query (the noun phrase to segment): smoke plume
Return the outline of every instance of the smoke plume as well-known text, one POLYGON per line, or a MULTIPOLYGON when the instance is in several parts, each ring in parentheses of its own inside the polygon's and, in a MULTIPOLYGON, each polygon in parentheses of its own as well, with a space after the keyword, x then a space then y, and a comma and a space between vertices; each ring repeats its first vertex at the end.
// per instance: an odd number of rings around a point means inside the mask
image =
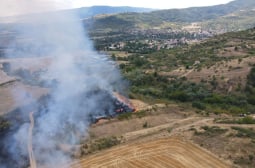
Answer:
MULTIPOLYGON (((118 71, 115 66, 106 55, 99 54, 92 49, 91 41, 89 41, 81 21, 74 13, 62 12, 50 12, 30 15, 20 23, 15 24, 14 28, 17 33, 19 41, 15 41, 9 45, 10 50, 6 53, 8 57, 48 57, 50 60, 47 65, 46 70, 39 75, 40 80, 45 81, 43 86, 48 87, 50 94, 50 100, 44 106, 34 103, 31 108, 22 109, 22 116, 26 118, 24 123, 5 139, 4 146, 5 152, 10 154, 13 165, 12 164, 0 159, 0 168, 13 167, 21 168, 28 166, 28 152, 27 148, 29 124, 29 113, 34 112, 35 118, 35 127, 33 133, 33 148, 38 167, 42 166, 47 168, 60 167, 71 161, 68 152, 63 151, 60 144, 70 146, 79 144, 81 138, 85 137, 89 124, 89 118, 91 114, 96 115, 101 115, 106 108, 109 109, 113 108, 106 98, 107 93, 111 93, 120 87, 121 78, 118 71), (37 109, 37 111, 28 111, 37 109)), ((21 8, 16 9, 17 5, 15 6, 15 10, 25 11, 24 10, 34 11, 38 8, 43 7, 52 10, 58 5, 50 1, 22 1, 20 4, 21 8)), ((18 93, 14 91, 14 97, 19 97, 18 93)), ((36 61, 32 64, 38 65, 41 63, 36 61)), ((17 101, 22 101, 18 98, 17 101)))

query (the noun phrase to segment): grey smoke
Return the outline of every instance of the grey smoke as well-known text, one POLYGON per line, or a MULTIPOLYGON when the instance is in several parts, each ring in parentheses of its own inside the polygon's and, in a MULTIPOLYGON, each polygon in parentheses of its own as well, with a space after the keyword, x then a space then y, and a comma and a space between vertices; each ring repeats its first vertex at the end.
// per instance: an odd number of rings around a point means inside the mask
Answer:
MULTIPOLYGON (((103 103, 108 103, 100 93, 90 96, 90 94, 99 90, 106 91, 110 93, 119 88, 121 79, 120 75, 114 64, 109 60, 108 56, 99 54, 93 50, 91 42, 89 41, 81 21, 75 14, 65 13, 58 13, 52 12, 52 13, 32 15, 26 18, 25 23, 19 24, 15 28, 19 36, 25 39, 25 42, 15 42, 10 45, 11 50, 6 54, 11 57, 33 57, 38 56, 42 57, 46 56, 51 58, 50 64, 48 65, 47 70, 40 78, 43 80, 53 80, 57 81, 57 86, 50 88, 52 101, 47 104, 45 109, 41 109, 42 112, 36 120, 33 141, 35 156, 38 162, 38 166, 42 165, 50 168, 59 167, 71 161, 71 157, 61 149, 60 144, 71 145, 79 144, 80 139, 86 136, 89 123, 87 118, 92 112, 100 116, 104 109, 103 103)), ((13 159, 23 163, 27 161, 23 159, 28 156, 27 144, 29 121, 27 121, 6 141, 5 146, 12 155, 13 159)), ((28 118, 30 111, 24 109, 23 115, 28 118)), ((53 6, 49 2, 46 6, 54 8, 55 4, 53 6)), ((7 167, 3 162, 0 168, 7 167)), ((34 5, 27 5, 25 9, 32 7, 34 5)), ((15 92, 15 97, 19 97, 19 93, 15 92)), ((40 5, 39 1, 35 5, 40 5)))
POLYGON ((7 0, 5 1, 1 1, 0 10, 0 16, 9 16, 26 14, 33 13, 38 13, 48 11, 52 11, 58 9, 66 8, 70 8, 72 3, 71 2, 73 1, 67 0, 7 0))

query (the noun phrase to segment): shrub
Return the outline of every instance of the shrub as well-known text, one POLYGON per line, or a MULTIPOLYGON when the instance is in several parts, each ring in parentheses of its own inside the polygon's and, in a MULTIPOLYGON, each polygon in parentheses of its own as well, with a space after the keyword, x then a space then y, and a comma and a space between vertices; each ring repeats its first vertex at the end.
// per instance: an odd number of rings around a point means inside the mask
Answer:
POLYGON ((199 102, 194 102, 192 103, 192 107, 193 107, 197 108, 201 110, 205 110, 206 108, 206 107, 203 103, 199 102))
POLYGON ((177 91, 173 92, 171 95, 170 93, 170 98, 173 99, 183 102, 185 102, 189 100, 189 96, 187 95, 188 94, 183 91, 177 91))
POLYGON ((238 137, 246 137, 250 138, 255 139, 255 132, 252 128, 248 128, 236 127, 230 127, 233 129, 239 132, 235 135, 238 137))
POLYGON ((5 119, 1 117, 0 118, 0 133, 5 131, 9 129, 10 127, 10 122, 5 119))
POLYGON ((105 149, 109 148, 116 145, 120 144, 120 140, 118 140, 118 138, 114 136, 110 137, 109 137, 96 140, 91 146, 91 148, 93 151, 105 149))
POLYGON ((118 119, 121 120, 127 120, 131 118, 132 118, 132 113, 125 113, 118 115, 118 119))
POLYGON ((205 130, 202 132, 197 132, 196 130, 195 135, 212 136, 210 137, 222 134, 228 131, 228 129, 223 129, 217 126, 211 126, 213 127, 206 126, 202 126, 201 129, 205 130))
POLYGON ((142 118, 142 117, 146 116, 146 111, 142 110, 143 111, 140 111, 136 113, 134 113, 138 118, 142 118))
POLYGON ((147 120, 143 125, 143 128, 147 128, 148 126, 147 120))
POLYGON ((251 117, 249 116, 247 116, 243 118, 238 120, 238 124, 255 124, 255 120, 251 117))

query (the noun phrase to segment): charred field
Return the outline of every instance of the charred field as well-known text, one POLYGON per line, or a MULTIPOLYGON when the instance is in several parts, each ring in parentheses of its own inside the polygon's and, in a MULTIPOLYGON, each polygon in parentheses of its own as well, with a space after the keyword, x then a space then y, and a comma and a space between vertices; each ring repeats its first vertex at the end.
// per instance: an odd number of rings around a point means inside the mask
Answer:
MULTIPOLYGON (((18 108, 1 117, 1 124, 5 122, 8 123, 5 128, 1 129, 1 134, 0 143, 2 147, 0 153, 1 163, 3 162, 11 167, 16 168, 24 167, 28 166, 28 156, 24 156, 24 158, 22 158, 22 162, 13 158, 12 153, 7 153, 8 149, 6 149, 4 143, 7 141, 13 141, 10 139, 13 135, 23 125, 30 122, 28 116, 28 112, 34 112, 34 117, 35 123, 38 123, 38 120, 49 112, 48 105, 50 103, 56 103, 51 95, 45 95, 40 98, 37 102, 27 106, 18 108)), ((88 113, 84 114, 80 113, 79 117, 84 123, 88 123, 90 125, 97 123, 101 119, 108 119, 113 118, 124 113, 130 113, 134 111, 134 109, 119 100, 110 93, 102 90, 96 90, 88 93, 82 94, 82 93, 73 97, 67 98, 60 103, 68 104, 69 101, 74 101, 78 100, 80 102, 77 102, 80 108, 77 110, 83 111, 88 105, 82 100, 91 99, 95 99, 97 96, 97 111, 92 111, 88 113)), ((48 137, 55 138, 59 142, 59 146, 56 146, 58 149, 61 144, 70 145, 71 140, 66 137, 72 137, 71 135, 67 135, 65 130, 65 132, 60 132, 56 135, 51 135, 50 131, 48 137)), ((76 129, 75 129, 73 124, 65 121, 61 125, 61 129, 66 130, 72 135, 76 129)), ((77 138, 82 138, 82 133, 75 132, 77 138)), ((34 132, 38 131, 38 125, 35 124, 34 132)), ((22 151, 16 150, 17 155, 22 151)), ((42 150, 44 152, 50 152, 52 151, 42 150)), ((68 111, 64 112, 68 114, 68 111)), ((6 147, 9 148, 9 146, 6 147)))

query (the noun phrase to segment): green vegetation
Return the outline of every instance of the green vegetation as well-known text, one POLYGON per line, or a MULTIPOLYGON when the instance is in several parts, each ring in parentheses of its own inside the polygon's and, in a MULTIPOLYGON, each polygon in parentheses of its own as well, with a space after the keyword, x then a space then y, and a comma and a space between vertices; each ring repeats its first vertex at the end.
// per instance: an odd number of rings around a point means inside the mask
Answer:
POLYGON ((106 137, 99 139, 91 141, 83 142, 81 147, 80 150, 80 154, 81 156, 101 150, 105 149, 110 148, 117 145, 121 143, 121 142, 120 138, 114 137, 116 136, 112 136, 110 137, 106 137))
POLYGON ((210 20, 201 23, 201 24, 204 29, 209 29, 213 31, 235 31, 244 30, 255 26, 254 15, 255 15, 255 11, 253 10, 240 10, 242 11, 238 11, 234 12, 231 14, 220 17, 210 20))
POLYGON ((140 118, 147 116, 146 115, 146 111, 144 110, 140 111, 139 111, 133 114, 137 117, 140 118))
POLYGON ((118 119, 121 120, 127 120, 132 118, 132 113, 124 113, 119 115, 118 114, 118 119))
POLYGON ((10 125, 9 121, 8 121, 5 119, 1 117, 0 118, 0 133, 1 133, 9 129, 11 125, 10 125))
POLYGON ((227 119, 216 121, 217 123, 232 124, 255 124, 255 118, 254 120, 251 116, 247 116, 236 120, 231 120, 227 119))
POLYGON ((247 166, 248 165, 250 167, 254 167, 254 154, 251 154, 246 157, 242 157, 244 156, 239 157, 234 160, 234 163, 241 166, 244 165, 242 166, 247 166))
POLYGON ((134 117, 141 118, 145 117, 149 112, 151 110, 143 110, 133 113, 125 113, 118 115, 118 119, 121 120, 128 120, 134 117))
POLYGON ((96 17, 89 20, 85 20, 86 27, 88 27, 92 30, 111 30, 113 32, 119 30, 128 30, 138 28, 146 29, 154 27, 169 28, 177 27, 181 27, 190 23, 197 22, 201 22, 202 28, 209 31, 230 31, 250 28, 255 25, 254 19, 254 13, 253 9, 255 5, 255 2, 252 0, 237 0, 227 4, 208 7, 203 7, 197 8, 197 7, 182 9, 175 9, 154 11, 149 13, 125 13, 114 15, 107 16, 103 17, 96 17))
POLYGON ((169 127, 167 130, 168 133, 171 133, 173 129, 172 127, 169 127))
POLYGON ((251 117, 249 116, 242 118, 237 121, 238 124, 255 124, 255 120, 251 117))
POLYGON ((204 131, 198 132, 199 131, 195 130, 195 135, 200 136, 198 135, 207 136, 211 136, 209 137, 215 136, 226 133, 228 130, 229 129, 223 129, 217 126, 213 126, 211 127, 207 126, 203 126, 200 128, 204 131))
POLYGON ((116 55, 116 60, 121 61, 120 68, 123 74, 130 82, 130 94, 133 98, 138 97, 144 100, 149 99, 162 99, 179 102, 191 103, 193 107, 200 110, 204 110, 209 113, 213 113, 217 114, 226 113, 236 115, 248 113, 255 113, 255 80, 255 68, 253 68, 247 78, 247 84, 244 90, 239 83, 239 88, 232 92, 224 91, 218 89, 219 82, 219 78, 214 75, 206 80, 202 80, 199 82, 190 82, 185 76, 171 75, 173 70, 177 71, 181 68, 186 68, 187 72, 191 70, 199 72, 201 68, 206 69, 216 64, 233 60, 238 60, 239 64, 243 61, 243 58, 254 56, 251 51, 255 50, 253 47, 246 47, 254 44, 253 38, 255 38, 255 29, 249 29, 251 30, 237 32, 233 32, 218 36, 198 44, 197 44, 169 49, 162 49, 155 52, 144 54, 131 54, 125 57, 119 57, 116 55), (242 48, 242 55, 230 56, 225 57, 221 54, 228 48, 242 48))
POLYGON ((231 127, 232 129, 237 131, 237 132, 236 136, 239 137, 244 137, 248 138, 255 139, 255 132, 252 128, 248 128, 236 127, 231 127))
POLYGON ((147 121, 143 124, 143 128, 147 128, 148 126, 148 122, 147 121))
MULTIPOLYGON (((189 46, 185 45, 181 47, 177 47, 172 49, 161 49, 160 51, 149 53, 145 47, 144 50, 134 52, 138 54, 131 55, 127 57, 117 57, 116 60, 123 61, 127 61, 134 66, 130 66, 122 68, 127 71, 133 70, 136 67, 137 63, 140 69, 153 71, 153 72, 157 73, 161 71, 167 72, 180 67, 186 67, 186 69, 194 68, 198 70, 204 67, 208 68, 217 63, 224 61, 229 61, 235 59, 241 60, 246 57, 254 55, 250 52, 255 52, 255 49, 252 47, 245 47, 248 46, 252 46, 254 43, 253 38, 255 38, 255 29, 251 29, 247 31, 238 32, 234 33, 229 33, 212 38, 204 42, 189 46), (236 46, 242 47, 242 56, 223 56, 221 53, 228 49, 236 46), (236 44, 231 44, 234 40, 236 44)), ((136 47, 140 48, 138 43, 136 47)))
POLYGON ((120 140, 117 137, 113 136, 111 137, 110 137, 99 139, 92 143, 91 146, 91 150, 94 151, 106 149, 116 145, 120 144, 120 140))
MULTIPOLYGON (((86 19, 84 19, 84 24, 91 38, 94 42, 94 45, 97 50, 112 51, 125 51, 131 53, 147 54, 155 51, 159 48, 164 48, 166 49, 187 44, 188 43, 193 40, 199 40, 207 38, 213 35, 226 32, 244 30, 255 26, 255 22, 254 18, 255 14, 254 8, 255 4, 254 0, 237 0, 227 4, 208 7, 164 10, 155 11, 148 13, 130 13, 126 12, 120 14, 100 16, 86 19)), ((213 48, 210 53, 213 54, 215 50, 213 48)), ((236 51, 243 49, 236 47, 236 51)), ((250 54, 255 53, 255 51, 249 51, 250 54)), ((182 55, 185 57, 188 55, 182 55)), ((191 64, 186 66, 191 66, 191 64)))
POLYGON ((251 104, 255 105, 255 68, 254 66, 251 70, 250 74, 247 77, 246 93, 248 98, 248 102, 251 104))
POLYGON ((156 99, 166 99, 173 100, 181 102, 193 102, 192 106, 201 110, 207 110, 216 114, 221 113, 228 113, 237 114, 244 113, 248 111, 253 112, 252 108, 253 106, 249 104, 246 95, 242 95, 241 93, 228 95, 221 94, 214 92, 213 88, 210 89, 206 84, 200 83, 193 83, 182 79, 168 80, 168 78, 164 76, 161 76, 155 73, 149 74, 144 73, 138 70, 129 72, 125 74, 127 78, 131 83, 131 89, 132 95, 142 95, 146 97, 152 97, 156 99))

